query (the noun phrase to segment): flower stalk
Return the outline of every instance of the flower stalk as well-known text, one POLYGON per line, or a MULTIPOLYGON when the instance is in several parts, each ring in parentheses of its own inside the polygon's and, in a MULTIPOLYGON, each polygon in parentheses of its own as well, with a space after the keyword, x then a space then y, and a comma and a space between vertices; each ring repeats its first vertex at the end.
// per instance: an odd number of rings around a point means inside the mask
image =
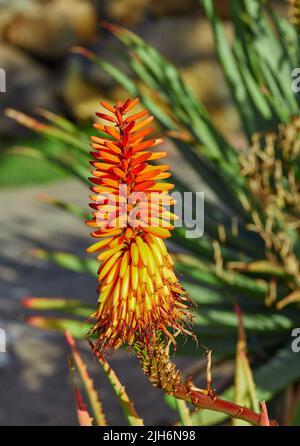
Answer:
MULTIPOLYGON (((150 355, 143 347, 143 343, 139 341, 135 344, 135 351, 144 372, 148 377, 153 386, 164 390, 168 394, 192 404, 197 408, 210 410, 226 414, 230 417, 243 420, 255 426, 266 425, 274 426, 278 424, 276 421, 268 421, 265 403, 261 403, 261 412, 259 413, 235 403, 219 398, 211 387, 211 379, 207 379, 207 389, 201 389, 196 387, 190 378, 184 381, 180 371, 175 364, 170 361, 169 354, 169 348, 158 336, 157 342, 150 355)), ((208 377, 210 377, 210 362, 207 370, 209 370, 208 377)), ((209 363, 211 358, 208 358, 209 363)))

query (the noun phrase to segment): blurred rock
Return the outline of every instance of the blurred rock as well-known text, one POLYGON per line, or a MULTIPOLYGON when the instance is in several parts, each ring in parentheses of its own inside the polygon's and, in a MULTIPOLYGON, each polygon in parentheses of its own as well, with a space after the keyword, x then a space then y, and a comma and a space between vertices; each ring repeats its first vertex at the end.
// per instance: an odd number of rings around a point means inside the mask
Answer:
POLYGON ((218 13, 222 18, 227 19, 230 17, 229 8, 230 10, 230 0, 215 0, 215 5, 218 13))
POLYGON ((154 46, 173 62, 177 65, 186 65, 196 61, 205 56, 211 56, 214 51, 214 42, 210 26, 207 21, 199 16, 188 15, 180 17, 167 17, 158 21, 148 22, 135 28, 136 32, 143 37, 144 40, 154 46))
MULTIPOLYGON (((172 16, 186 14, 190 14, 194 12, 200 14, 201 12, 201 6, 198 0, 101 0, 98 1, 100 12, 102 9, 106 17, 110 20, 115 21, 124 25, 134 25, 139 24, 147 18, 155 16, 160 17, 172 16)), ((224 18, 228 18, 229 4, 229 0, 216 0, 215 4, 219 14, 224 18)))
MULTIPOLYGON (((215 71, 214 59, 215 49, 210 26, 201 14, 198 0, 0 0, 0 68, 5 68, 7 72, 8 92, 1 95, 1 109, 11 106, 32 113, 35 106, 41 106, 60 111, 57 105, 58 99, 66 112, 78 119, 89 119, 101 97, 116 99, 117 94, 127 96, 126 92, 118 87, 113 79, 97 66, 84 58, 69 52, 70 47, 77 44, 87 46, 98 55, 108 60, 120 71, 129 74, 130 70, 120 56, 119 50, 124 51, 123 46, 110 34, 104 31, 99 39, 94 40, 98 30, 97 21, 99 16, 121 23, 130 24, 131 28, 147 42, 152 45, 179 68, 198 96, 206 103, 215 107, 215 97, 223 101, 223 85, 215 71), (39 62, 34 62, 31 56, 37 56, 39 62), (30 52, 30 57, 25 55, 30 52)), ((15 127, 12 121, 2 120, 0 124, 0 133, 14 131, 15 127)), ((216 3, 222 9, 226 10, 227 1, 216 3)), ((230 35, 231 29, 229 22, 225 22, 226 29, 230 35)))
POLYGON ((79 61, 77 58, 71 58, 69 63, 65 72, 64 78, 60 86, 59 94, 69 111, 76 119, 83 120, 90 119, 97 109, 102 96, 100 89, 88 82, 83 72, 81 72, 79 61), (91 107, 87 104, 92 103, 91 107))
POLYGON ((96 36, 97 30, 97 15, 94 6, 90 0, 50 0, 46 1, 40 0, 29 0, 25 1, 17 0, 3 0, 1 2, 4 13, 0 20, 0 38, 18 47, 25 49, 33 54, 47 59, 51 59, 63 56, 66 51, 73 45, 80 43, 85 43, 90 41, 96 36))
POLYGON ((55 86, 46 70, 36 62, 19 50, 7 44, 0 43, 0 67, 4 69, 6 73, 6 93, 0 93, 1 100, 0 103, 0 134, 6 136, 15 135, 21 132, 22 128, 12 120, 4 117, 3 113, 6 107, 12 107, 32 114, 37 107, 44 107, 53 110, 57 110, 58 106, 55 99, 55 86))
POLYGON ((192 89, 199 99, 201 99, 206 104, 214 102, 214 101, 223 102, 228 99, 228 90, 221 71, 218 62, 214 60, 202 60, 204 61, 197 62, 181 69, 181 75, 186 82, 192 89))
POLYGON ((161 16, 182 14, 186 13, 190 13, 195 10, 200 10, 199 4, 199 0, 152 0, 152 8, 155 15, 161 16))
POLYGON ((180 70, 183 78, 193 91, 206 107, 214 123, 220 131, 228 137, 234 135, 239 131, 240 125, 237 113, 233 106, 229 91, 220 67, 216 60, 207 60, 199 62, 193 64, 180 70))
POLYGON ((151 0, 105 0, 100 3, 100 10, 102 6, 105 13, 109 20, 115 21, 124 25, 134 25, 143 21, 146 17, 146 15, 150 8, 151 0))

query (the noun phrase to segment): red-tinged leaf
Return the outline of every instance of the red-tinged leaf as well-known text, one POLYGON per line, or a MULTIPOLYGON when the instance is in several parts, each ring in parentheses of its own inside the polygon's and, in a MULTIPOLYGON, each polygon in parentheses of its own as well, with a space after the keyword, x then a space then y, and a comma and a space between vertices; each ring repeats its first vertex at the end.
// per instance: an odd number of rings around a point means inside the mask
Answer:
POLYGON ((68 360, 70 373, 70 376, 74 394, 77 414, 78 421, 80 426, 92 426, 93 424, 93 419, 90 415, 88 411, 88 409, 84 401, 84 399, 79 388, 78 387, 75 380, 75 368, 73 358, 70 356, 68 356, 68 360))
POLYGON ((78 421, 80 426, 92 426, 93 424, 93 420, 90 416, 79 389, 75 386, 73 386, 74 393, 76 405, 78 421))
POLYGON ((78 370, 82 383, 84 387, 90 403, 93 413, 94 418, 96 425, 101 426, 106 426, 107 422, 105 414, 97 392, 94 387, 94 383, 89 374, 86 365, 82 359, 76 346, 75 342, 70 333, 66 331, 65 336, 68 344, 71 350, 73 359, 76 366, 78 370))

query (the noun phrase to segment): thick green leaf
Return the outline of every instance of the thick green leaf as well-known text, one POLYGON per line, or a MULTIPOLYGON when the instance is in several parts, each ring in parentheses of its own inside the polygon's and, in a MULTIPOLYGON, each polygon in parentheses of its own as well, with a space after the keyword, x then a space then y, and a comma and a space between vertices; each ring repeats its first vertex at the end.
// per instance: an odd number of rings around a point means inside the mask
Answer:
POLYGON ((119 400, 122 409, 128 421, 129 425, 134 426, 140 426, 145 425, 143 421, 139 416, 136 411, 133 403, 130 399, 124 387, 121 383, 119 379, 114 371, 110 366, 106 359, 97 351, 95 349, 94 345, 90 342, 91 347, 104 371, 113 389, 119 400))
POLYGON ((62 334, 67 330, 74 338, 81 339, 85 339, 89 338, 88 333, 92 325, 79 321, 70 319, 62 318, 49 318, 38 316, 32 316, 27 319, 27 323, 32 326, 38 328, 45 329, 62 333, 62 334))
POLYGON ((190 412, 186 402, 184 400, 180 400, 170 395, 164 395, 164 398, 169 407, 170 407, 175 411, 176 411, 179 417, 180 425, 185 426, 193 426, 192 421, 190 417, 190 412))
MULTIPOLYGON (((259 409, 259 404, 257 398, 255 385, 247 354, 247 344, 242 315, 238 306, 236 310, 238 322, 238 336, 236 352, 235 372, 234 387, 234 402, 242 406, 249 407, 258 413, 259 409)), ((232 424, 236 426, 243 425, 250 425, 241 419, 233 419, 232 424)))
POLYGON ((73 315, 79 316, 87 318, 96 310, 93 306, 85 304, 79 300, 74 300, 61 298, 39 297, 30 297, 23 299, 22 303, 24 307, 34 310, 45 311, 59 311, 73 315))

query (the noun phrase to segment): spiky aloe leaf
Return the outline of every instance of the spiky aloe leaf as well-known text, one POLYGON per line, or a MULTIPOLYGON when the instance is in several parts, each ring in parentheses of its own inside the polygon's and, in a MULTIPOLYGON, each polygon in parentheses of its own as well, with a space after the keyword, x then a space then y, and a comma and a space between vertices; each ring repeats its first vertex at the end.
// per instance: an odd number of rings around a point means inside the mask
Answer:
MULTIPOLYGON (((244 315, 244 325, 247 330, 267 335, 268 332, 273 334, 277 332, 281 333, 285 331, 287 337, 293 328, 299 324, 300 320, 300 315, 291 312, 287 314, 280 314, 276 311, 264 313, 254 312, 252 314, 248 312, 244 315)), ((203 306, 200 312, 199 310, 195 316, 195 324, 200 326, 225 327, 236 329, 237 325, 236 319, 231 309, 213 308, 203 306)))
POLYGON ((84 402, 82 395, 78 387, 74 384, 73 385, 73 389, 76 407, 78 421, 80 426, 92 426, 93 424, 93 419, 88 412, 87 406, 84 402))
MULTIPOLYGON (((85 149, 89 142, 87 135, 81 134, 77 131, 75 135, 71 132, 56 126, 43 123, 25 114, 13 109, 6 109, 6 115, 10 118, 15 120, 22 125, 32 130, 45 136, 50 137, 67 144, 72 146, 76 151, 80 152, 83 157, 85 158, 89 157, 85 149)), ((48 116, 56 116, 52 114, 48 114, 48 116)), ((58 120, 61 122, 57 116, 56 123, 58 120)))
POLYGON ((27 297, 22 300, 23 307, 34 310, 45 311, 59 311, 73 315, 80 316, 84 318, 88 318, 94 310, 94 306, 85 304, 79 300, 67 299, 62 298, 42 297, 27 297))
POLYGON ((72 134, 77 137, 80 136, 85 141, 86 137, 85 133, 79 131, 78 127, 73 123, 67 119, 63 116, 58 115, 50 111, 45 109, 40 108, 35 111, 40 115, 50 122, 56 127, 64 131, 68 134, 72 134))
MULTIPOLYGON (((236 352, 235 374, 234 391, 234 401, 239 404, 248 406, 257 412, 259 409, 259 405, 256 393, 255 384, 253 378, 252 373, 247 354, 247 343, 242 316, 239 306, 236 306, 236 311, 238 322, 238 336, 236 352)), ((245 425, 245 422, 235 419, 232 420, 233 425, 245 425)))
POLYGON ((188 278, 204 283, 222 287, 226 286, 236 291, 240 291, 262 300, 266 297, 268 290, 268 283, 262 280, 258 281, 238 273, 224 269, 218 271, 215 265, 206 263, 195 257, 184 254, 179 254, 175 256, 175 262, 177 270, 188 278))
POLYGON ((190 416, 190 411, 185 401, 177 399, 177 398, 170 395, 165 395, 164 398, 169 407, 173 409, 177 413, 179 417, 179 421, 182 426, 192 426, 192 420, 190 416))
POLYGON ((91 406, 94 418, 96 425, 101 426, 107 426, 107 420, 103 410, 102 404, 99 398, 97 391, 95 390, 93 381, 90 376, 86 365, 82 359, 76 346, 75 342, 70 333, 67 330, 65 333, 65 337, 70 348, 74 362, 75 363, 81 379, 83 385, 91 406))
POLYGON ((130 399, 124 387, 121 383, 119 379, 114 371, 110 366, 106 359, 97 351, 96 351, 94 346, 90 341, 90 345, 98 360, 113 389, 119 400, 122 409, 128 421, 129 425, 134 426, 140 426, 144 425, 144 423, 137 413, 133 403, 130 399))
POLYGON ((113 79, 123 87, 131 96, 136 97, 138 96, 138 91, 136 86, 134 80, 129 77, 113 64, 106 60, 97 56, 91 51, 83 47, 76 46, 72 48, 72 52, 76 54, 80 54, 91 61, 97 65, 109 75, 113 79))
POLYGON ((36 316, 32 316, 27 319, 27 323, 32 326, 37 328, 49 330, 58 332, 63 334, 67 330, 74 338, 81 339, 88 339, 88 333, 91 327, 90 325, 81 321, 74 320, 65 318, 55 318, 36 316))

